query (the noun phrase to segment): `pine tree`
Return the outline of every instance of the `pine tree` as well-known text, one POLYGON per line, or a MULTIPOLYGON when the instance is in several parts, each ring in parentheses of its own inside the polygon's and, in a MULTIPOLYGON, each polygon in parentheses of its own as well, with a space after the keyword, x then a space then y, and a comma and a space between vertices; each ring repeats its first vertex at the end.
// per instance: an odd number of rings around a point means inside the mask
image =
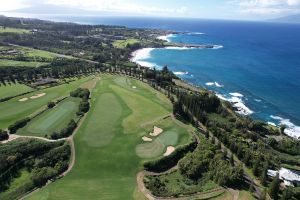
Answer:
POLYGON ((268 179, 267 174, 268 168, 269 166, 267 160, 264 164, 263 170, 260 178, 261 180, 262 185, 266 186, 267 182, 267 177, 268 179))
POLYGON ((279 175, 278 172, 275 178, 274 176, 274 178, 270 185, 269 189, 269 193, 272 199, 273 198, 275 200, 279 199, 278 198, 279 189, 280 185, 279 175))
POLYGON ((280 199, 281 200, 288 200, 292 199, 292 195, 293 195, 291 190, 289 186, 288 188, 284 190, 282 195, 280 199))

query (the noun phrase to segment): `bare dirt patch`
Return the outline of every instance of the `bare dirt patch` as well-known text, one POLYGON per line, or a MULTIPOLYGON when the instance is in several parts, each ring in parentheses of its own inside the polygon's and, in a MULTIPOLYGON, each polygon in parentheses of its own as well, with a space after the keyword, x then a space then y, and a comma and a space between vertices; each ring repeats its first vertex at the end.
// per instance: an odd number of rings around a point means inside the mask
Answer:
POLYGON ((143 136, 142 139, 144 142, 150 142, 154 139, 144 136, 143 136))
POLYGON ((37 94, 33 96, 30 97, 30 99, 36 99, 46 95, 46 93, 41 93, 37 94))
POLYGON ((175 147, 171 146, 168 146, 165 153, 164 152, 163 156, 168 156, 175 151, 175 147))
POLYGON ((22 102, 29 100, 28 99, 28 98, 22 98, 17 101, 22 102))
POLYGON ((164 130, 158 127, 154 126, 153 130, 154 131, 150 133, 150 136, 156 137, 156 136, 160 135, 163 131, 164 130))

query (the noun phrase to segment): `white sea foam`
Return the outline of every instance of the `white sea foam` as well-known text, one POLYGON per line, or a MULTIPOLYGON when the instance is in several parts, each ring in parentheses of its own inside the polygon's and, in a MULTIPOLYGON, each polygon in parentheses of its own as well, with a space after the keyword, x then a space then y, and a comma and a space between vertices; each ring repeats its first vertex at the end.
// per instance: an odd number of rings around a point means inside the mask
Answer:
POLYGON ((235 93, 229 93, 231 96, 236 97, 243 97, 245 96, 237 92, 233 92, 235 93))
POLYGON ((160 36, 156 38, 162 40, 169 42, 171 42, 170 38, 175 37, 177 36, 174 34, 167 34, 169 35, 160 36))
POLYGON ((190 74, 186 71, 177 71, 179 72, 174 72, 175 75, 186 75, 190 74))
POLYGON ((290 121, 290 119, 286 119, 278 116, 273 116, 272 114, 270 117, 273 119, 278 121, 279 123, 279 125, 284 125, 286 126, 286 130, 285 128, 284 133, 291 137, 298 139, 300 139, 300 126, 296 126, 295 124, 290 121))
POLYGON ((215 81, 216 82, 207 82, 206 84, 207 86, 211 86, 220 87, 220 88, 225 86, 223 85, 222 85, 219 83, 215 81))
POLYGON ((268 170, 267 174, 270 176, 274 177, 278 174, 277 173, 279 174, 279 179, 284 180, 284 183, 287 185, 292 185, 292 182, 300 182, 300 177, 299 173, 297 173, 291 170, 284 168, 282 168, 278 171, 272 170, 268 170))
POLYGON ((213 82, 207 82, 206 85, 209 86, 214 86, 215 83, 213 82))
POLYGON ((198 32, 190 32, 185 34, 189 35, 204 35, 206 33, 198 32))
POLYGON ((236 110, 237 113, 243 115, 250 115, 254 113, 252 110, 245 105, 243 99, 242 101, 243 95, 239 93, 231 93, 229 94, 233 97, 228 98, 220 94, 215 94, 221 99, 227 101, 229 101, 236 110))
POLYGON ((219 82, 214 82, 215 86, 218 87, 223 87, 225 86, 218 83, 219 82))
POLYGON ((262 100, 258 99, 254 99, 254 101, 258 102, 262 102, 262 100))
POLYGON ((186 50, 195 49, 195 47, 165 47, 165 49, 176 50, 186 50))
POLYGON ((132 53, 132 56, 131 61, 138 64, 142 66, 151 68, 156 66, 156 64, 154 63, 149 62, 145 61, 142 60, 152 57, 151 56, 151 51, 155 50, 153 49, 155 48, 145 48, 138 50, 132 53))
POLYGON ((267 124, 274 126, 278 126, 274 123, 272 122, 267 122, 267 124))
POLYGON ((213 45, 213 48, 211 49, 220 49, 225 47, 222 45, 213 45))

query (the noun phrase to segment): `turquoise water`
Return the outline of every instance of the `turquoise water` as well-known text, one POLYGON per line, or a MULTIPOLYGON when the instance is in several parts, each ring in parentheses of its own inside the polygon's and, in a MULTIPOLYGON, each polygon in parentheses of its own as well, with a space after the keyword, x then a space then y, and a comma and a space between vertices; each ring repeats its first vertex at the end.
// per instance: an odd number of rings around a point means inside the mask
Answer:
POLYGON ((240 114, 247 114, 253 117, 277 124, 284 123, 290 128, 285 132, 292 136, 300 136, 300 31, 300 25, 290 24, 282 24, 262 22, 223 21, 188 19, 182 19, 107 17, 46 16, 45 18, 53 20, 78 22, 86 24, 95 24, 122 25, 130 27, 155 28, 167 29, 179 31, 187 31, 191 34, 177 35, 168 38, 170 41, 194 44, 207 44, 222 45, 224 48, 214 49, 157 49, 150 51, 142 51, 137 59, 144 64, 153 65, 159 68, 164 65, 168 65, 171 70, 175 72, 188 72, 188 74, 178 73, 181 78, 193 84, 205 87, 218 93, 220 97, 225 98, 233 102, 240 110, 240 114))

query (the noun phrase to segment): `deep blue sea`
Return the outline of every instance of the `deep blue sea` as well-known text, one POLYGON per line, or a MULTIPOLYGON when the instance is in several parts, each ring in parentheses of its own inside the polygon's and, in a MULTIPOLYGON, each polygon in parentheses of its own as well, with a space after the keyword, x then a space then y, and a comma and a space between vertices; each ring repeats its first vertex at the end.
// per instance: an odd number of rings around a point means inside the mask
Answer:
POLYGON ((228 21, 185 19, 134 18, 67 17, 60 16, 49 18, 58 21, 69 21, 90 24, 124 25, 130 27, 142 27, 168 29, 178 31, 187 31, 191 34, 174 35, 167 38, 171 41, 193 44, 211 44, 224 46, 223 48, 209 49, 157 49, 140 52, 137 61, 153 65, 159 68, 164 65, 168 65, 170 69, 178 74, 182 79, 193 84, 205 87, 216 92, 222 98, 226 98, 235 104, 241 111, 241 113, 248 114, 253 117, 259 119, 278 125, 282 123, 286 124, 289 128, 286 132, 291 135, 300 135, 300 25, 292 24, 283 24, 263 22, 228 21))

